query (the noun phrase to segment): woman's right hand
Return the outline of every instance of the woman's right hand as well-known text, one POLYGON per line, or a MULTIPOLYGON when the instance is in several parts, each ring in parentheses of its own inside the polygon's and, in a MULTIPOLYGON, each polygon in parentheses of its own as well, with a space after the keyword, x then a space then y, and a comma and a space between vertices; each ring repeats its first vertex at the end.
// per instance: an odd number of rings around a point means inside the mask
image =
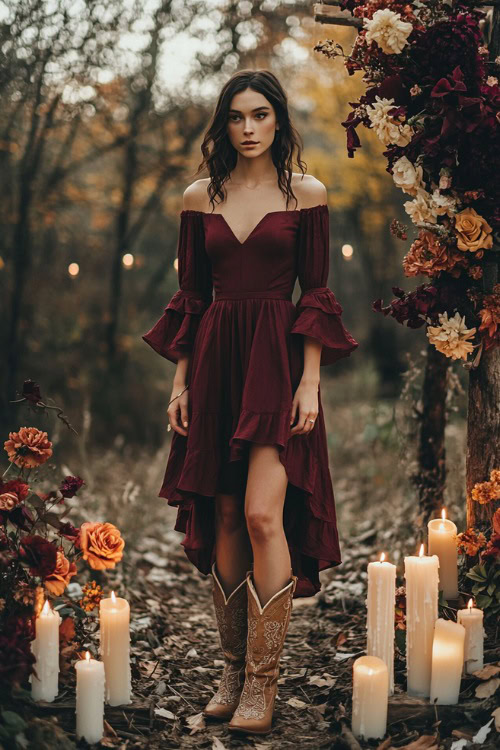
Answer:
POLYGON ((187 436, 188 418, 188 396, 189 390, 187 389, 179 396, 175 398, 180 391, 182 391, 184 386, 181 387, 174 385, 172 391, 169 401, 172 401, 168 407, 167 411, 169 423, 174 430, 183 436, 187 436))

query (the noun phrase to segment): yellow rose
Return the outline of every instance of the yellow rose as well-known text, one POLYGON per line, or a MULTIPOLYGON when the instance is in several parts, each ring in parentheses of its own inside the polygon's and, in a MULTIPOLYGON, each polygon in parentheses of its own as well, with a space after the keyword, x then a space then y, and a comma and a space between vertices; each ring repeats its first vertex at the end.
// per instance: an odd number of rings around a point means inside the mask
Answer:
POLYGON ((457 245, 460 250, 465 251, 475 252, 481 249, 491 249, 493 242, 492 229, 484 218, 478 214, 471 206, 455 215, 455 230, 457 237, 457 245))

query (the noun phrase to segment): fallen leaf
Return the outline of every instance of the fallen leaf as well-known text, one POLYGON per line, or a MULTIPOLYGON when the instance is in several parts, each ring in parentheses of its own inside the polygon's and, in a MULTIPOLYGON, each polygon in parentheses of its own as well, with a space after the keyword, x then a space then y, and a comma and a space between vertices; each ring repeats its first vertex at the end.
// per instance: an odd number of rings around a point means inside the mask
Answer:
POLYGON ((111 736, 117 737, 118 735, 117 733, 109 723, 106 719, 104 719, 103 724, 106 735, 111 736))
POLYGON ((210 750, 226 750, 226 747, 219 738, 215 737, 214 736, 212 744, 212 749, 210 750))
POLYGON ((473 738, 473 742, 480 744, 484 743, 491 729, 491 725, 494 720, 492 717, 489 722, 479 729, 479 731, 475 734, 473 738))
POLYGON ((500 666, 493 664, 488 664, 480 670, 473 672, 473 676, 477 677, 483 680, 489 679, 500 673, 500 666))
POLYGON ((438 750, 438 745, 436 736, 430 735, 423 735, 414 741, 399 747, 399 750, 438 750))
POLYGON ((187 652, 186 657, 186 658, 195 657, 198 655, 196 649, 193 647, 187 652))
POLYGON ((206 728, 206 723, 202 712, 195 714, 186 718, 186 724, 191 728, 190 734, 193 734, 206 728))
POLYGON ((499 731, 500 733, 500 706, 493 711, 491 715, 494 717, 495 723, 495 727, 498 733, 499 731))
POLYGON ((176 715, 166 709, 162 708, 155 708, 154 712, 155 714, 156 715, 166 719, 176 719, 176 715))
POLYGON ((482 683, 477 686, 475 692, 475 696, 479 698, 487 698, 493 695, 496 691, 500 684, 500 678, 496 677, 482 683))
POLYGON ((468 742, 468 740, 464 738, 454 740, 451 746, 450 750, 462 750, 467 746, 468 742))
POLYGON ((299 708, 303 708, 307 706, 308 704, 297 698, 293 697, 287 701, 287 704, 293 706, 291 707, 299 708))
POLYGON ((337 648, 341 646, 342 644, 346 642, 347 638, 347 637, 344 632, 340 632, 337 638, 336 643, 337 648))
POLYGON ((317 675, 309 676, 308 685, 314 685, 320 687, 326 686, 330 687, 334 685, 336 681, 336 679, 328 675, 321 677, 317 675))

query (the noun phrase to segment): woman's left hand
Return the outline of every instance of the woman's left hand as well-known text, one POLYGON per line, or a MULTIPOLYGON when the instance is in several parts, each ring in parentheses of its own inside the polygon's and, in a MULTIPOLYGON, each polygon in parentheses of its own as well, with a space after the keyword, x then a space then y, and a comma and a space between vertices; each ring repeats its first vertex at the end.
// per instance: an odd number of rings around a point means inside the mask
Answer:
POLYGON ((309 382, 301 380, 293 397, 290 427, 294 422, 298 411, 298 423, 293 427, 291 427, 291 435, 308 433, 314 428, 318 412, 318 396, 319 384, 316 382, 309 382))

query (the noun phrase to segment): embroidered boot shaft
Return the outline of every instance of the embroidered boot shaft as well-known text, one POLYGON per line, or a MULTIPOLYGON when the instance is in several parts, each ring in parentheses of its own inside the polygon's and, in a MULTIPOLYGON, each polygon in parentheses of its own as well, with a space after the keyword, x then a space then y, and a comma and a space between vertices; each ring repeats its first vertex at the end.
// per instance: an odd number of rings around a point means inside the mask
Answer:
POLYGON ((292 598, 298 578, 292 575, 289 583, 277 593, 262 607, 252 580, 252 572, 248 570, 246 579, 248 587, 248 630, 245 680, 239 703, 228 726, 230 730, 255 734, 266 734, 271 731, 273 711, 277 692, 277 682, 279 674, 279 662, 292 611, 292 598))
POLYGON ((219 719, 229 719, 237 706, 244 683, 247 630, 247 590, 246 579, 243 580, 227 599, 216 573, 215 561, 212 566, 213 584, 213 598, 217 624, 225 662, 219 686, 217 691, 203 711, 204 716, 219 719))

